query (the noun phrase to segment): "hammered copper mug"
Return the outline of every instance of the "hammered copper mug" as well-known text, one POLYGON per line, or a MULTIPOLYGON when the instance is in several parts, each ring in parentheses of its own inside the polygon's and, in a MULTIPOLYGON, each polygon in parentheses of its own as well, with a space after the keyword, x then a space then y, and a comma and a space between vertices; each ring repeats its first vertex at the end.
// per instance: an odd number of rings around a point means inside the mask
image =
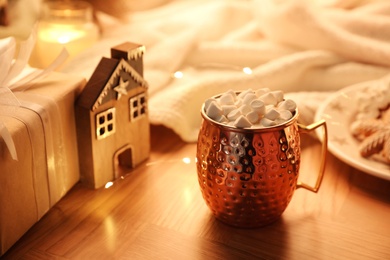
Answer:
POLYGON ((304 188, 314 192, 318 191, 324 174, 327 146, 327 139, 326 122, 322 120, 308 126, 304 126, 297 123, 299 115, 297 109, 292 118, 283 124, 271 127, 254 129, 238 128, 219 123, 209 118, 206 114, 203 105, 201 110, 202 122, 198 138, 196 155, 198 179, 203 198, 215 217, 225 223, 236 227, 251 228, 264 226, 277 220, 285 210, 297 188, 304 188), (322 142, 322 159, 316 183, 314 187, 298 181, 301 157, 300 138, 300 133, 311 131, 321 126, 324 128, 322 142))

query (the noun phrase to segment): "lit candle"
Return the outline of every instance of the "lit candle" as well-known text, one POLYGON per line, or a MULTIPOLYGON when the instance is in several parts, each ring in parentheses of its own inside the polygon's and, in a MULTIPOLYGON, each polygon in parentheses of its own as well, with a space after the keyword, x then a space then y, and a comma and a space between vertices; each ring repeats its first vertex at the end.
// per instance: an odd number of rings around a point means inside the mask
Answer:
POLYGON ((31 67, 43 68, 47 67, 60 53, 63 48, 65 47, 69 53, 68 61, 73 57, 89 47, 99 38, 99 32, 97 26, 93 21, 92 8, 89 3, 81 1, 66 1, 64 2, 50 2, 46 3, 42 18, 39 23, 36 44, 31 56, 30 63, 31 67))

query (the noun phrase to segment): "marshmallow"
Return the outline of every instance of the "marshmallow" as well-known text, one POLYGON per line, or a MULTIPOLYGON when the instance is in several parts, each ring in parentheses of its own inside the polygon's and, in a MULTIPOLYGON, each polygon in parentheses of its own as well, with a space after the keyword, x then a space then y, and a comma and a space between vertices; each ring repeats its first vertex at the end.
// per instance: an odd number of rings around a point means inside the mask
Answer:
POLYGON ((235 126, 241 128, 251 127, 252 125, 244 115, 241 115, 235 120, 234 125, 235 126))
POLYGON ((255 91, 256 96, 259 97, 271 91, 270 90, 269 88, 261 88, 263 89, 259 89, 255 91))
POLYGON ((246 116, 248 120, 251 124, 256 124, 259 120, 259 114, 255 111, 251 111, 251 112, 246 115, 246 116))
POLYGON ((264 117, 273 121, 278 118, 279 118, 280 114, 275 108, 269 108, 271 109, 267 109, 267 111, 265 115, 264 116, 264 117))
POLYGON ((292 100, 284 100, 284 95, 282 91, 271 91, 267 87, 254 91, 250 89, 243 91, 238 94, 232 90, 230 90, 222 94, 217 98, 211 98, 206 100, 204 106, 206 114, 212 119, 221 123, 231 126, 241 128, 261 128, 273 126, 284 123, 292 118, 297 107, 295 102, 292 100))
POLYGON ((226 92, 226 93, 232 95, 235 99, 236 97, 236 92, 231 89, 226 92))
POLYGON ((259 97, 259 99, 263 101, 266 105, 277 105, 277 100, 273 94, 269 92, 270 93, 266 93, 259 97))
POLYGON ((280 91, 276 91, 270 92, 275 98, 277 103, 278 103, 282 101, 283 101, 284 97, 284 96, 283 92, 279 90, 280 91))
POLYGON ((248 93, 248 95, 247 93, 243 99, 242 99, 244 104, 250 104, 253 100, 257 99, 257 96, 253 93, 248 93))
POLYGON ((267 118, 266 119, 265 117, 260 120, 260 125, 264 127, 275 126, 276 124, 276 122, 267 118))
POLYGON ((229 113, 237 108, 235 105, 222 105, 221 108, 223 112, 224 115, 228 115, 229 113))
POLYGON ((253 90, 252 89, 248 89, 248 90, 243 91, 238 94, 237 97, 240 99, 244 99, 244 97, 248 94, 252 94, 253 92, 253 90))
POLYGON ((240 107, 243 103, 242 99, 237 99, 234 105, 237 107, 240 107))
POLYGON ((232 110, 227 116, 228 120, 233 121, 237 119, 241 114, 242 113, 238 110, 240 109, 234 109, 236 110, 232 110))
POLYGON ((290 112, 294 112, 296 108, 296 103, 293 101, 289 99, 283 101, 278 104, 278 108, 282 110, 289 110, 290 112))
POLYGON ((226 123, 230 121, 225 117, 227 116, 221 115, 219 118, 215 119, 217 122, 222 123, 226 123))
POLYGON ((219 104, 224 105, 233 105, 235 101, 235 94, 234 96, 230 93, 225 93, 221 95, 219 99, 219 104))
POLYGON ((206 109, 206 113, 211 119, 216 120, 219 118, 223 115, 223 112, 221 108, 217 102, 217 101, 213 100, 209 105, 207 111, 206 109))
POLYGON ((264 102, 258 99, 254 100, 250 103, 250 105, 253 111, 255 111, 261 115, 264 115, 266 111, 266 108, 264 102))
POLYGON ((280 116, 278 117, 281 119, 286 121, 292 118, 293 115, 292 114, 289 110, 283 110, 279 111, 280 116))
POLYGON ((251 112, 252 110, 250 106, 244 103, 243 105, 239 107, 239 111, 240 111, 242 115, 245 115, 251 112))
POLYGON ((205 111, 207 111, 210 105, 213 101, 216 101, 216 99, 212 98, 207 99, 204 103, 204 107, 205 111))
POLYGON ((280 118, 275 119, 275 121, 274 121, 276 125, 282 124, 288 120, 285 120, 279 117, 280 118))

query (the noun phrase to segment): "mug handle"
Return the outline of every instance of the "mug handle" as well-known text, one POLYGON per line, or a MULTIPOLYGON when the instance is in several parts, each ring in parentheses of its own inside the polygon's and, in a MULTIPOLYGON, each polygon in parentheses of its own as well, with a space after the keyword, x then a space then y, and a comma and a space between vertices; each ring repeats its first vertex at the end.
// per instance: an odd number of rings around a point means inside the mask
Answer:
POLYGON ((307 126, 302 125, 298 123, 299 132, 303 133, 307 133, 312 131, 318 128, 319 127, 323 126, 324 130, 323 133, 323 137, 321 141, 322 143, 322 151, 321 149, 322 157, 319 172, 315 186, 313 187, 304 183, 300 182, 298 182, 296 188, 304 188, 315 193, 317 193, 320 187, 323 177, 325 169, 326 158, 327 152, 328 137, 326 124, 325 120, 321 120, 319 121, 314 123, 307 126))

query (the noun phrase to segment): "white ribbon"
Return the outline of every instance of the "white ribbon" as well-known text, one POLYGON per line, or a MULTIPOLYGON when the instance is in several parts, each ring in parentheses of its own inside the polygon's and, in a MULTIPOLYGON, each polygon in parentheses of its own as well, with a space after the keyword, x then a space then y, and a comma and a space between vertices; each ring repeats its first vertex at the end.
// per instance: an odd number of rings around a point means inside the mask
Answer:
MULTIPOLYGON (((0 104, 15 106, 22 106, 13 92, 19 91, 23 91, 29 88, 35 81, 44 77, 64 63, 69 55, 65 48, 62 51, 59 55, 53 62, 53 63, 43 70, 34 70, 25 76, 22 72, 24 72, 30 55, 35 43, 35 33, 32 33, 28 39, 20 43, 19 52, 15 60, 14 58, 16 47, 16 43, 14 38, 10 37, 0 40, 0 104)), ((11 135, 4 123, 0 121, 0 134, 3 138, 13 160, 17 160, 17 152, 11 135)))

